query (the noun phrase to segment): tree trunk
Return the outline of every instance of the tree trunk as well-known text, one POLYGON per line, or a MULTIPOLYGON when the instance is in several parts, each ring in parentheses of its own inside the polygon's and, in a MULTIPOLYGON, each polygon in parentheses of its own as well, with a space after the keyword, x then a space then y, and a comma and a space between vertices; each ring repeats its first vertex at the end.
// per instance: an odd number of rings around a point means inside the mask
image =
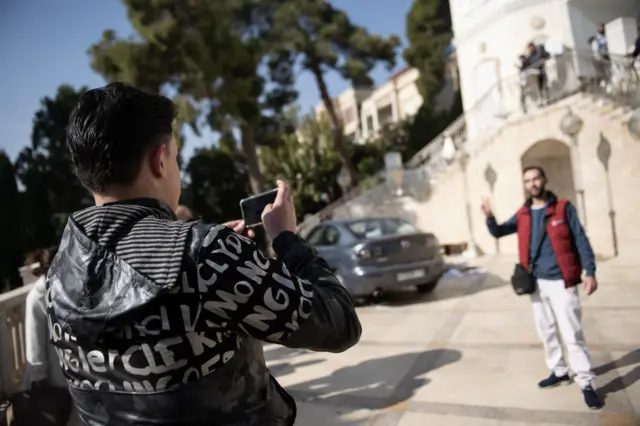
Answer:
POLYGON ((324 80, 324 77, 318 65, 314 65, 310 68, 314 76, 324 104, 332 124, 334 145, 340 159, 348 174, 350 181, 349 189, 353 188, 358 182, 357 172, 351 161, 351 156, 348 148, 345 143, 342 124, 336 113, 331 97, 329 96, 328 89, 324 80))
POLYGON ((256 149, 255 138, 255 128, 252 123, 241 125, 241 143, 243 152, 246 157, 248 170, 252 192, 256 194, 263 192, 265 189, 265 183, 264 178, 261 172, 256 149))

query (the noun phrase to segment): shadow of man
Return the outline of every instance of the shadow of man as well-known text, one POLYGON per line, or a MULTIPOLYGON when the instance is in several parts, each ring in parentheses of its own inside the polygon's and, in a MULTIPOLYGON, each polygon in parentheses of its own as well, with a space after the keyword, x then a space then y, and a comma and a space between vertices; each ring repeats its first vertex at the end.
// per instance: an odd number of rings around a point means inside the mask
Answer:
POLYGON ((428 383, 428 379, 421 376, 438 368, 451 364, 460 360, 462 356, 461 351, 445 349, 437 349, 428 351, 409 353, 368 360, 356 365, 344 367, 333 371, 330 375, 294 385, 287 389, 299 400, 310 401, 321 399, 324 404, 346 406, 371 409, 382 409, 406 400, 413 396, 416 390, 428 383))
POLYGON ((271 365, 268 368, 271 373, 279 378, 294 373, 299 369, 305 367, 321 363, 325 361, 324 359, 314 359, 295 363, 285 362, 271 365))
POLYGON ((450 299, 455 299, 467 296, 505 286, 508 283, 496 275, 481 270, 455 265, 447 265, 445 274, 439 281, 435 289, 432 293, 422 294, 416 294, 413 289, 395 292, 384 295, 379 304, 385 306, 390 306, 399 307, 435 301, 442 301, 450 299))
POLYGON ((632 370, 622 376, 618 376, 604 385, 599 387, 598 390, 602 397, 605 398, 610 394, 625 390, 640 380, 640 349, 637 349, 626 354, 619 359, 610 362, 594 368, 594 373, 598 376, 603 375, 615 369, 636 365, 632 370))

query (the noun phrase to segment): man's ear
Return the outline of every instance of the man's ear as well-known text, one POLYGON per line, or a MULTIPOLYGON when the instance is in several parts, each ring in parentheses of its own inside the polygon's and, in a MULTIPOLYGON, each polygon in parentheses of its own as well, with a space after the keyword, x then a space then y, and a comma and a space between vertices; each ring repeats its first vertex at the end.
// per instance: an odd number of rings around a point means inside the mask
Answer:
POLYGON ((158 146, 153 148, 149 154, 149 163, 151 171, 153 175, 159 178, 164 176, 166 169, 166 160, 167 148, 166 144, 161 144, 158 146))

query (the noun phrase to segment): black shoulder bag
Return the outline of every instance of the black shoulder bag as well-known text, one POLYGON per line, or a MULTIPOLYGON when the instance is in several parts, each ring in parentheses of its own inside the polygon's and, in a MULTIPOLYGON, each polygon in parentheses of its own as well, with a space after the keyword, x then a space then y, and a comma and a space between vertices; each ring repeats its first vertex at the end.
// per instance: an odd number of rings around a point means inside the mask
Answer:
POLYGON ((514 290, 517 295, 523 295, 535 293, 537 287, 535 278, 532 274, 532 268, 539 255, 546 232, 549 216, 545 216, 542 229, 540 233, 537 247, 530 259, 529 265, 529 269, 527 269, 520 263, 516 263, 513 274, 511 278, 511 283, 514 290))

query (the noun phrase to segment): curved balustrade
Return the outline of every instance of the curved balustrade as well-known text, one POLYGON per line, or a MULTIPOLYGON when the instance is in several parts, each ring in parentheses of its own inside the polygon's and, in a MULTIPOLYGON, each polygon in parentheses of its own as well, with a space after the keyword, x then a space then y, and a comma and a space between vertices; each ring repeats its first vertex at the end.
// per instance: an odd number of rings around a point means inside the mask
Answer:
POLYGON ((10 394, 19 390, 24 375, 26 363, 24 322, 25 318, 25 303, 27 295, 33 285, 27 285, 5 293, 0 294, 0 394, 10 394))

